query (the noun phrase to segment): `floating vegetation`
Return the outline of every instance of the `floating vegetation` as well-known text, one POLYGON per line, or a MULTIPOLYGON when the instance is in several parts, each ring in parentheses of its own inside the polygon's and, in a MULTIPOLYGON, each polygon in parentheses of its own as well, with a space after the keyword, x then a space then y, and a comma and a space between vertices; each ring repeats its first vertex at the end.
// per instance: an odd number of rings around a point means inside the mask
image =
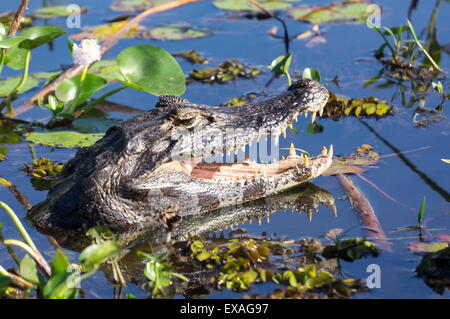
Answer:
POLYGON ((204 56, 200 54, 195 50, 187 50, 189 51, 185 51, 176 53, 172 53, 172 55, 176 57, 180 57, 188 61, 193 64, 207 64, 210 62, 204 56))
POLYGON ((353 238, 351 239, 341 240, 337 239, 333 245, 326 246, 323 250, 322 255, 327 258, 339 258, 349 262, 368 256, 377 257, 380 251, 376 248, 375 244, 369 241, 364 238, 353 238))
POLYGON ((205 83, 225 83, 232 80, 236 80, 238 78, 253 78, 257 75, 262 73, 262 71, 254 67, 246 66, 235 59, 231 59, 220 64, 218 68, 212 68, 196 69, 190 72, 189 76, 191 80, 199 81, 205 83))
POLYGON ((24 171, 31 177, 31 182, 34 188, 40 191, 49 189, 54 185, 60 180, 60 175, 62 171, 64 165, 53 161, 44 157, 41 157, 30 164, 26 164, 22 169, 24 171))
MULTIPOLYGON (((75 40, 81 40, 87 38, 95 38, 102 41, 109 39, 128 23, 128 21, 120 21, 107 24, 104 24, 92 27, 84 27, 82 32, 75 34, 71 35, 71 38, 75 40)), ((145 38, 145 34, 148 32, 148 28, 138 25, 134 25, 128 31, 123 34, 122 38, 145 38)))
MULTIPOLYGON (((320 255, 324 249, 331 249, 324 246, 317 240, 313 241, 306 239, 285 242, 267 237, 250 237, 243 235, 239 235, 239 239, 233 236, 228 239, 202 241, 199 237, 192 237, 189 247, 191 257, 201 263, 204 268, 218 270, 219 274, 213 277, 211 282, 215 289, 220 290, 224 288, 239 292, 249 291, 256 283, 270 282, 281 286, 272 293, 265 295, 255 295, 251 297, 280 298, 335 297, 345 298, 366 288, 361 281, 354 279, 339 279, 333 273, 337 272, 338 264, 335 259, 340 257, 339 253, 329 259, 324 259, 320 255), (300 261, 300 268, 296 262, 286 268, 286 264, 279 259, 287 255, 300 261), (300 253, 304 253, 304 257, 295 257, 300 253)), ((349 240, 353 245, 344 244, 349 256, 360 257, 367 251, 357 247, 364 246, 367 250, 371 242, 358 239, 349 240)))
MULTIPOLYGON (((261 11, 246 0, 215 0, 213 3, 217 8, 226 10, 241 11, 261 11)), ((286 9, 292 6, 294 1, 296 2, 300 0, 257 0, 262 5, 268 10, 273 11, 286 9)))
POLYGON ((127 11, 132 12, 139 11, 143 11, 147 9, 168 3, 172 1, 173 0, 116 0, 111 4, 110 9, 114 11, 127 11))
POLYGON ((25 136, 26 140, 27 140, 36 144, 55 147, 66 148, 71 148, 84 147, 92 145, 105 134, 101 133, 82 133, 72 130, 61 130, 59 131, 33 132, 28 134, 25 136))
POLYGON ((287 10, 289 16, 296 20, 313 23, 336 22, 360 22, 360 18, 367 18, 372 14, 372 10, 368 10, 369 4, 368 4, 361 0, 337 2, 321 6, 305 5, 297 6, 287 10))
POLYGON ((26 163, 22 170, 25 171, 30 176, 38 178, 56 177, 56 176, 60 175, 64 164, 59 164, 45 157, 42 157, 37 160, 33 161, 30 165, 26 163))
POLYGON ((168 24, 148 29, 146 33, 146 37, 156 40, 163 40, 161 41, 170 40, 182 40, 195 39, 205 37, 211 35, 212 33, 209 29, 203 28, 193 28, 187 24, 168 24))
POLYGON ((344 156, 334 156, 332 165, 323 175, 350 174, 360 174, 365 172, 366 170, 364 167, 372 166, 378 163, 380 157, 379 153, 372 151, 371 148, 363 147, 359 147, 354 153, 344 156))
POLYGON ((330 97, 324 109, 323 116, 337 120, 352 115, 359 117, 363 116, 368 117, 373 117, 379 118, 395 114, 392 106, 388 105, 387 101, 377 99, 376 97, 360 98, 349 99, 347 98, 338 97, 334 94, 330 92, 330 97))
MULTIPOLYGON (((74 13, 71 9, 70 11, 70 6, 64 5, 59 5, 55 6, 50 6, 37 8, 33 13, 32 16, 37 18, 48 19, 64 17, 66 17, 74 13)), ((88 10, 85 8, 81 8, 80 13, 84 13, 88 10)))

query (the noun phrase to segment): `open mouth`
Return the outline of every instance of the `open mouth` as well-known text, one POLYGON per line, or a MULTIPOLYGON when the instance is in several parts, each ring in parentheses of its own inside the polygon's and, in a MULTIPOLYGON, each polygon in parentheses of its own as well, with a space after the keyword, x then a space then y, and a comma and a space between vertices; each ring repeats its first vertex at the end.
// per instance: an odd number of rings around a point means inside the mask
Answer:
MULTIPOLYGON (((271 147, 278 147, 280 134, 286 139, 286 129, 291 126, 293 121, 300 115, 308 116, 308 112, 298 113, 293 112, 295 114, 283 120, 270 132, 262 132, 255 137, 254 134, 249 134, 233 144, 231 148, 236 157, 232 164, 224 160, 219 163, 213 162, 205 162, 206 158, 198 158, 180 161, 181 166, 185 169, 187 174, 194 178, 210 180, 220 182, 237 181, 245 182, 259 177, 267 180, 285 177, 293 175, 303 176, 303 180, 297 182, 303 182, 316 177, 320 175, 328 169, 332 162, 333 152, 333 147, 331 144, 329 148, 323 147, 321 152, 318 156, 310 157, 302 153, 297 154, 294 145, 291 144, 288 156, 276 162, 265 164, 257 163, 255 159, 249 159, 249 155, 245 151, 247 145, 253 145, 257 144, 262 136, 270 136, 272 141, 271 147), (239 151, 246 156, 241 156, 240 163, 238 153, 239 151)), ((317 114, 321 116, 323 112, 323 106, 317 112, 311 112, 311 122, 314 122, 317 114)))

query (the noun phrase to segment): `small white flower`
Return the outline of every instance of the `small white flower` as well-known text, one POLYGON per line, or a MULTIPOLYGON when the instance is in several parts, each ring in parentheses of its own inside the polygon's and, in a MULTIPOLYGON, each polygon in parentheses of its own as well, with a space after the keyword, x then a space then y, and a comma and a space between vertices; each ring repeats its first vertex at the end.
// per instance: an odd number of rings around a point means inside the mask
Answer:
POLYGON ((72 56, 74 64, 79 65, 86 67, 93 63, 93 62, 101 60, 101 47, 95 39, 85 39, 81 41, 80 45, 73 44, 72 52, 72 56))

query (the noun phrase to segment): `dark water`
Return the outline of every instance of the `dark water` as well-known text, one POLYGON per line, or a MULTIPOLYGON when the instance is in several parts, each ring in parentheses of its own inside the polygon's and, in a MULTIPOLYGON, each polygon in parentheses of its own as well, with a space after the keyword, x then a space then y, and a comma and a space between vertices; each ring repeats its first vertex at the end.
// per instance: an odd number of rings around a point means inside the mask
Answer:
MULTIPOLYGON (((363 87, 363 82, 376 75, 382 65, 373 57, 373 52, 381 43, 381 37, 363 24, 334 24, 324 24, 326 43, 308 49, 305 41, 297 40, 291 41, 291 50, 294 54, 291 71, 301 72, 306 66, 321 70, 322 82, 336 93, 351 97, 375 96, 389 101, 396 109, 396 115, 379 120, 371 119, 366 121, 371 130, 353 117, 338 121, 319 119, 319 123, 325 127, 323 133, 307 135, 306 130, 309 120, 301 120, 297 123, 298 135, 288 134, 287 139, 280 139, 280 148, 287 147, 291 143, 314 154, 320 152, 322 145, 333 144, 336 154, 348 154, 361 144, 370 144, 383 155, 395 153, 392 149, 372 132, 375 131, 387 141, 401 151, 427 147, 426 149, 405 154, 409 162, 409 166, 397 156, 385 157, 378 166, 363 175, 398 202, 392 201, 364 181, 355 177, 354 180, 370 201, 387 236, 392 238, 393 252, 381 254, 378 258, 364 259, 351 263, 343 263, 344 272, 354 277, 367 278, 366 266, 373 263, 380 265, 382 273, 381 288, 355 296, 359 298, 434 298, 449 297, 448 291, 441 296, 428 287, 421 279, 414 276, 414 270, 421 258, 408 252, 408 242, 419 240, 417 231, 390 233, 396 228, 416 224, 418 211, 423 197, 427 200, 424 224, 436 234, 449 232, 450 220, 448 198, 450 190, 450 165, 442 162, 440 158, 450 158, 450 127, 447 119, 424 128, 416 128, 412 119, 414 110, 404 108, 399 97, 391 99, 396 90, 395 86, 386 88, 363 87), (339 88, 331 81, 337 74, 340 80, 339 88)), ((115 57, 123 48, 139 43, 153 43, 171 52, 195 49, 211 58, 210 65, 214 66, 231 57, 256 65, 268 65, 276 57, 284 53, 282 41, 271 38, 265 32, 279 24, 273 20, 230 19, 208 1, 192 4, 150 17, 144 23, 149 26, 172 22, 187 21, 196 26, 204 26, 213 29, 213 36, 195 40, 183 41, 122 40, 106 57, 115 57)), ((250 233, 259 234, 264 231, 293 238, 308 236, 321 236, 333 228, 349 229, 355 226, 349 234, 354 237, 364 235, 358 219, 348 200, 337 199, 346 195, 335 177, 320 177, 313 182, 332 193, 336 199, 338 218, 333 217, 328 208, 321 208, 310 223, 305 215, 292 214, 280 211, 271 216, 270 223, 240 225, 250 233)), ((229 98, 260 90, 270 78, 270 72, 251 80, 241 80, 225 85, 212 85, 195 83, 189 86, 184 96, 194 102, 216 104, 225 103, 229 98)), ((28 198, 33 205, 46 197, 47 193, 34 190, 29 179, 19 168, 31 160, 25 144, 9 145, 7 158, 0 165, 0 176, 13 182, 28 198)), ((30 72, 55 71, 62 65, 71 64, 71 59, 66 49, 66 39, 62 37, 53 43, 53 51, 44 46, 33 52, 30 72)), ((410 0, 385 1, 375 1, 383 7, 382 24, 386 26, 405 24, 410 0)), ((107 8, 111 1, 74 1, 90 10, 82 16, 82 26, 104 23, 102 19, 117 16, 107 8)), ((146 110, 153 106, 157 98, 144 93, 125 90, 114 96, 113 101, 146 110)), ((450 2, 441 1, 437 19, 437 40, 443 46, 450 44, 450 2)), ((411 16, 417 33, 424 35, 436 1, 422 0, 411 16)), ((89 296, 112 297, 112 288, 101 272, 92 279, 82 283, 89 296)), ((38 146, 36 150, 38 156, 45 156, 58 161, 66 161, 74 155, 75 149, 54 149, 38 146)), ((47 239, 25 223, 30 234, 49 259, 54 251, 47 239)), ((6 188, 0 188, 0 200, 6 202, 23 218, 25 212, 6 188)), ((22 115, 22 119, 46 121, 51 114, 36 108, 22 115)), ((310 25, 287 19, 290 34, 294 34, 308 30, 310 25)), ((7 218, 2 218, 5 238, 17 238, 18 234, 7 218)), ((5 268, 14 266, 4 249, 0 247, 0 262, 5 268)), ((285 79, 279 79, 270 86, 270 94, 285 89, 285 79)), ((441 100, 437 94, 429 94, 425 106, 435 108, 441 100)), ((0 4, 0 11, 15 10, 18 0, 0 4)), ((450 61, 448 53, 443 52, 440 66, 450 71, 450 61)), ((125 290, 144 297, 145 292, 130 283, 125 290)), ((209 296, 214 298, 242 296, 228 291, 209 296)), ((180 64, 186 73, 194 67, 181 59, 180 64)), ((254 292, 270 291, 274 287, 258 285, 254 292)), ((55 19, 50 23, 65 27, 65 19, 55 19)), ((41 1, 31 1, 30 9, 41 6, 41 1)), ((443 80, 445 92, 449 90, 449 80, 443 80)), ((304 3, 326 3, 326 1, 304 1, 304 3)), ((112 113, 112 117, 121 118, 124 114, 112 113)), ((77 254, 68 252, 74 261, 77 254)), ((4 70, 4 76, 10 75, 8 70, 4 70)), ((32 95, 35 91, 27 94, 23 99, 32 95)), ((74 34, 80 30, 71 30, 74 34)), ((448 109, 443 113, 448 116, 448 109)))

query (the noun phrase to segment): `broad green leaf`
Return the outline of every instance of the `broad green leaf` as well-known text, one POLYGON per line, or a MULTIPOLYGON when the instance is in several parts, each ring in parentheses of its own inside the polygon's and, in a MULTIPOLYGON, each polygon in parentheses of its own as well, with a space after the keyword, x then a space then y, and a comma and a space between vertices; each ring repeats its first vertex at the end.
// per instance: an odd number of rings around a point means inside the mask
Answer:
POLYGON ((369 4, 357 2, 345 1, 341 2, 337 2, 321 6, 302 5, 288 9, 287 14, 296 20, 305 21, 312 23, 335 22, 347 22, 351 21, 360 22, 360 18, 366 18, 370 16, 371 12, 367 10, 369 4))
POLYGON ((62 273, 63 272, 67 272, 70 264, 68 259, 67 258, 61 250, 57 249, 56 251, 56 255, 52 262, 51 263, 51 270, 52 274, 62 273))
POLYGON ((23 69, 25 65, 25 58, 27 50, 22 48, 17 47, 19 46, 15 46, 10 48, 9 48, 6 55, 6 65, 11 68, 16 70, 23 69))
POLYGON ((49 42, 62 35, 68 32, 60 27, 50 26, 40 26, 28 28, 23 31, 21 36, 27 39, 22 41, 19 46, 21 48, 27 49, 29 50, 49 42))
MULTIPOLYGON (((246 0, 215 0, 213 3, 217 8, 227 10, 234 10, 255 11, 262 11, 250 3, 246 0)), ((267 9, 271 11, 276 10, 282 10, 288 8, 292 6, 292 2, 299 1, 297 0, 259 0, 257 1, 267 9)))
POLYGON ((280 76, 288 74, 292 58, 292 54, 288 52, 288 54, 280 56, 273 60, 270 67, 273 74, 277 76, 280 76))
MULTIPOLYGON (((8 78, 4 80, 0 81, 0 97, 5 97, 16 87, 20 80, 20 77, 14 77, 12 78, 8 78)), ((18 93, 22 93, 32 89, 38 86, 40 81, 30 75, 26 80, 25 83, 18 93)))
POLYGON ((80 133, 76 131, 66 130, 60 131, 33 132, 25 136, 27 140, 37 144, 56 147, 67 148, 73 148, 84 147, 92 145, 105 134, 88 134, 80 133))
POLYGON ((100 244, 94 244, 89 246, 82 251, 79 257, 80 260, 87 269, 93 269, 98 267, 107 260, 112 257, 116 255, 119 251, 121 246, 118 241, 109 240, 111 241, 106 241, 100 244))
POLYGON ((169 3, 173 1, 174 0, 115 0, 110 7, 112 11, 127 11, 131 12, 136 11, 143 11, 153 7, 169 3))
POLYGON ((303 78, 305 78, 310 79, 315 81, 320 82, 321 78, 320 72, 316 69, 314 68, 305 68, 303 72, 303 78))
POLYGON ((37 265, 33 258, 26 254, 20 263, 20 274, 24 279, 29 281, 35 284, 40 284, 42 280, 42 276, 39 275, 39 271, 37 267, 37 265))
POLYGON ((44 287, 43 294, 44 298, 53 299, 72 299, 76 298, 78 291, 74 286, 74 282, 69 279, 73 278, 71 272, 58 272, 60 273, 53 274, 44 287))
MULTIPOLYGON (((67 9, 70 8, 66 5, 58 5, 54 6, 40 7, 33 12, 33 16, 38 18, 47 19, 63 17, 66 17, 74 13, 70 10, 67 9)), ((86 8, 82 8, 80 13, 86 12, 86 8)))
POLYGON ((113 82, 119 80, 124 80, 119 68, 118 67, 115 59, 107 59, 105 60, 101 60, 96 62, 89 68, 89 72, 90 74, 94 74, 100 76, 109 82, 113 82))
MULTIPOLYGON (((83 83, 80 89, 80 92, 76 101, 72 102, 76 105, 79 105, 83 103, 95 93, 103 88, 107 83, 105 79, 97 75, 91 74, 87 74, 83 83)), ((60 101, 69 102, 75 99, 80 82, 81 75, 79 75, 65 80, 59 84, 55 91, 55 95, 60 101)))
POLYGON ((173 56, 163 49, 152 45, 143 44, 130 47, 120 52, 117 59, 117 63, 123 75, 127 81, 125 84, 130 87, 139 89, 155 95, 179 95, 183 94, 186 88, 185 83, 185 77, 181 68, 173 56))
POLYGON ((17 46, 18 44, 24 40, 24 37, 22 36, 10 36, 12 37, 7 37, 1 40, 0 43, 0 48, 9 48, 17 46))
POLYGON ((179 40, 194 39, 204 37, 211 35, 211 31, 205 28, 199 29, 192 29, 189 25, 181 24, 171 24, 167 25, 150 28, 147 34, 150 38, 157 40, 179 40))

